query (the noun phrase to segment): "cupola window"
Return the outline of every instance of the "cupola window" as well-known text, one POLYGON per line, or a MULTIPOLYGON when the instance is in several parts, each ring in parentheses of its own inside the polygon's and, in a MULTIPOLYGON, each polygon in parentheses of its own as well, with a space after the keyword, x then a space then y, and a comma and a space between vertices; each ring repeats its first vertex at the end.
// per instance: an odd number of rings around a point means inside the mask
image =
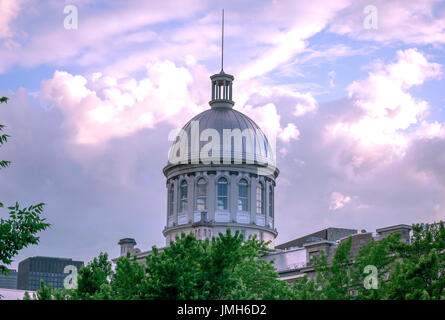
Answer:
POLYGON ((180 188, 180 205, 179 203, 180 210, 178 211, 182 212, 185 212, 187 209, 187 183, 184 179, 181 183, 180 188))
POLYGON ((262 182, 258 183, 256 191, 256 196, 257 208, 256 213, 259 215, 264 215, 264 188, 262 182))
POLYGON ((169 216, 171 216, 173 215, 173 211, 174 195, 174 187, 172 183, 169 188, 168 195, 168 212, 169 216))
POLYGON ((245 179, 241 179, 239 182, 238 189, 239 187, 238 204, 238 211, 248 211, 248 184, 246 180, 245 179))
POLYGON ((197 190, 196 203, 196 207, 197 211, 205 211, 207 206, 207 184, 205 179, 204 178, 200 178, 197 183, 197 190))
POLYGON ((222 177, 218 179, 217 186, 217 206, 218 210, 227 210, 228 208, 228 183, 226 178, 222 177))
POLYGON ((269 216, 272 217, 273 217, 274 201, 273 189, 272 186, 269 189, 269 216))

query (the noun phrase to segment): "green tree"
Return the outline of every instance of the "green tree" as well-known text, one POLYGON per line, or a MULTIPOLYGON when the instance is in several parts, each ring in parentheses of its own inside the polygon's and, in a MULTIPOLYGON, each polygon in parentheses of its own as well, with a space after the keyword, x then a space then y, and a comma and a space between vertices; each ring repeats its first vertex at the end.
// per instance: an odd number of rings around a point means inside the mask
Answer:
POLYGON ((40 288, 41 289, 37 290, 36 295, 38 300, 53 300, 53 292, 52 285, 46 286, 43 279, 41 279, 40 282, 40 288))
POLYGON ((344 300, 353 299, 389 299, 393 300, 414 299, 445 299, 445 256, 445 230, 443 222, 431 224, 419 224, 413 225, 413 235, 410 242, 402 242, 400 233, 392 234, 379 241, 372 240, 360 250, 355 257, 351 257, 351 238, 340 243, 331 262, 322 251, 319 258, 315 257, 314 268, 316 272, 316 280, 300 279, 293 287, 295 299, 340 299, 344 300), (377 288, 367 289, 364 285, 365 278, 369 275, 364 273, 366 265, 376 267, 377 288))
POLYGON ((292 285, 292 293, 293 291, 292 299, 297 300, 319 300, 323 298, 322 293, 319 286, 314 279, 309 279, 307 275, 305 275, 294 283, 292 285))
POLYGON ((24 300, 32 300, 30 295, 28 291, 25 291, 25 293, 23 299, 24 300))
POLYGON ((314 256, 314 262, 313 266, 316 272, 316 284, 321 288, 320 295, 320 299, 337 300, 347 300, 351 298, 350 290, 351 284, 351 279, 350 279, 352 259, 351 258, 351 238, 339 243, 331 262, 328 258, 323 250, 320 253, 320 257, 314 256))
POLYGON ((211 240, 198 240, 191 234, 184 234, 169 246, 161 251, 154 247, 151 254, 147 256, 145 265, 139 263, 128 255, 117 260, 114 272, 106 254, 101 254, 86 266, 79 269, 77 289, 54 291, 49 296, 47 288, 41 288, 43 296, 53 299, 117 299, 121 300, 132 299, 291 299, 293 295, 289 285, 281 280, 272 265, 259 258, 262 252, 268 251, 265 243, 252 238, 246 240, 238 233, 231 235, 229 231, 211 240))
POLYGON ((445 272, 445 233, 444 222, 430 224, 419 224, 413 225, 413 235, 410 243, 400 243, 396 249, 397 253, 397 259, 388 280, 389 284, 387 295, 389 299, 443 299, 445 295, 445 277, 443 276, 445 272))
POLYGON ((207 299, 212 289, 212 284, 210 280, 211 271, 209 270, 211 250, 211 246, 209 240, 201 241, 197 240, 193 235, 186 235, 183 233, 181 239, 177 238, 170 246, 161 251, 154 247, 151 254, 146 257, 146 272, 148 275, 141 285, 141 298, 148 299, 167 299, 172 300, 195 299, 207 299))
POLYGON ((220 234, 211 241, 207 240, 203 241, 197 240, 192 234, 188 235, 183 234, 181 239, 177 238, 175 242, 161 252, 154 248, 153 253, 147 257, 147 276, 144 282, 144 298, 155 299, 283 299, 291 297, 291 292, 287 283, 281 281, 271 263, 267 263, 259 258, 262 253, 268 251, 266 243, 251 237, 244 241, 243 235, 237 232, 233 236, 228 229, 226 234, 220 234))
POLYGON ((397 257, 396 252, 396 248, 400 246, 401 242, 401 235, 398 233, 394 233, 379 241, 372 239, 370 243, 369 243, 359 250, 358 255, 354 258, 354 262, 351 269, 351 287, 355 290, 356 294, 355 299, 377 300, 382 299, 387 299, 387 295, 389 283, 386 281, 389 275, 394 266, 394 263, 397 257), (377 288, 367 289, 364 285, 364 281, 369 274, 364 273, 366 266, 374 266, 377 271, 376 279, 377 281, 377 288))
MULTIPOLYGON (((9 211, 9 219, 0 218, 0 274, 5 274, 9 272, 6 266, 12 263, 12 259, 22 249, 32 244, 37 244, 40 238, 36 236, 37 233, 46 229, 51 225, 46 223, 46 219, 41 218, 41 214, 43 209, 44 203, 40 203, 36 205, 32 205, 26 208, 20 208, 18 203, 14 203, 16 204, 8 207, 9 211)), ((9 135, 5 134, 0 134, 0 146, 7 142, 9 135)), ((12 161, 0 160, 0 169, 8 167, 12 161)), ((4 97, 0 98, 0 103, 7 102, 9 98, 4 97)), ((0 124, 0 132, 6 127, 0 124)), ((0 208, 4 208, 4 204, 0 201, 0 208)))
POLYGON ((127 257, 122 257, 117 260, 115 271, 112 276, 110 286, 108 287, 103 287, 101 291, 104 297, 122 300, 129 300, 140 299, 140 287, 142 282, 146 276, 145 271, 145 266, 137 262, 136 257, 130 258, 130 254, 128 251, 127 257))
POLYGON ((78 285, 76 290, 72 290, 71 298, 75 299, 104 299, 107 297, 103 295, 109 285, 109 280, 113 273, 111 263, 108 259, 107 253, 100 253, 99 257, 93 259, 87 266, 83 266, 79 269, 78 276, 78 285))

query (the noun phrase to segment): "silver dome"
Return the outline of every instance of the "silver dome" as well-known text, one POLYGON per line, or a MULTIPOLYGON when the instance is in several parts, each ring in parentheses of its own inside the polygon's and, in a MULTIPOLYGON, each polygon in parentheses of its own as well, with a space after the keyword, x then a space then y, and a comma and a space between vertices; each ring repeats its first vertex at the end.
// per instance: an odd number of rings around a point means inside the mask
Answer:
POLYGON ((185 124, 173 144, 169 156, 169 165, 181 164, 200 163, 211 160, 214 163, 223 163, 227 164, 238 163, 264 165, 268 165, 274 163, 274 158, 272 150, 266 137, 260 128, 252 119, 240 112, 228 107, 214 107, 197 115, 185 124), (219 150, 214 156, 212 152, 207 153, 203 151, 205 146, 216 142, 215 148, 219 150), (187 146, 184 151, 179 150, 180 138, 187 138, 187 146), (182 161, 180 163, 172 159, 177 159, 181 156, 182 161), (218 137, 219 141, 213 141, 213 137, 218 137), (195 149, 192 148, 195 143, 195 149), (212 133, 212 137, 208 136, 212 133))
POLYGON ((173 144, 169 153, 169 161, 167 167, 188 164, 248 164, 271 167, 275 171, 275 155, 265 135, 256 123, 246 115, 233 109, 234 102, 232 98, 232 84, 234 77, 222 71, 210 77, 212 82, 212 99, 209 103, 211 108, 197 115, 185 124, 183 128, 169 137, 173 144))

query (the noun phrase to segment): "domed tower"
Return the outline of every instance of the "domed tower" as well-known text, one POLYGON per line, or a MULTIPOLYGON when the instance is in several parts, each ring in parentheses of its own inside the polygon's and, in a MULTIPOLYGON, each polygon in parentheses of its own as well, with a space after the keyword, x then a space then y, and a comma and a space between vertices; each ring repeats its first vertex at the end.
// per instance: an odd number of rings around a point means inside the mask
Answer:
POLYGON ((212 89, 209 109, 197 115, 185 124, 183 128, 172 133, 169 138, 173 143, 169 153, 169 160, 163 171, 166 178, 167 196, 167 217, 166 226, 163 231, 167 246, 185 231, 186 235, 191 232, 199 239, 210 238, 226 232, 228 227, 233 233, 237 230, 246 236, 255 235, 261 240, 270 241, 273 248, 277 232, 274 222, 274 198, 275 180, 280 172, 275 165, 275 155, 266 137, 257 124, 247 116, 233 109, 232 90, 233 76, 224 72, 222 67, 220 73, 211 76, 212 89))

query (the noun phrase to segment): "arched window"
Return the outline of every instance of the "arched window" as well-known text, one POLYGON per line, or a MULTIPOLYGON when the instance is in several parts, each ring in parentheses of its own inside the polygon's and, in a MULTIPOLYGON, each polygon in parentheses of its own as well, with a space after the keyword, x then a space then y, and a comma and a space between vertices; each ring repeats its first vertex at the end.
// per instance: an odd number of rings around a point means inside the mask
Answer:
POLYGON ((172 183, 169 188, 168 195, 168 215, 171 216, 173 215, 173 211, 174 197, 174 186, 172 183))
POLYGON ((256 194, 257 208, 256 213, 259 215, 264 215, 264 188, 262 183, 257 183, 256 194))
POLYGON ((196 210, 199 211, 205 211, 207 207, 207 200, 206 202, 207 196, 206 198, 207 190, 207 184, 205 179, 204 178, 200 178, 197 183, 197 187, 196 206, 196 210))
POLYGON ((273 190, 272 185, 269 189, 269 216, 272 217, 273 217, 274 200, 273 194, 273 190))
POLYGON ((228 183, 226 178, 222 177, 218 179, 217 184, 217 209, 220 210, 227 210, 228 208, 228 183))
POLYGON ((180 185, 180 199, 179 208, 179 212, 183 212, 187 210, 187 182, 184 180, 183 180, 180 185))
POLYGON ((248 184, 246 180, 245 179, 241 179, 239 182, 238 186, 239 190, 238 201, 238 211, 248 211, 248 184))

